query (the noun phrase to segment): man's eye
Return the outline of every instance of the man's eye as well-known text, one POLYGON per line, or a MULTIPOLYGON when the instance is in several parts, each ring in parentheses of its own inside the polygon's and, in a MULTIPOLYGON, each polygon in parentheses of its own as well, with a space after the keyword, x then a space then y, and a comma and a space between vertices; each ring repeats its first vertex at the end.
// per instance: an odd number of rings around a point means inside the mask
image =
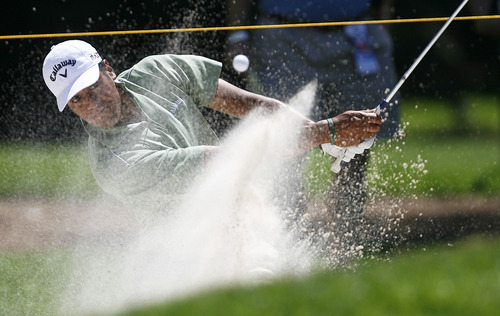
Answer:
POLYGON ((80 96, 74 96, 71 100, 71 102, 76 103, 79 101, 80 101, 80 96))
POLYGON ((92 89, 92 90, 97 88, 98 86, 98 82, 95 83, 89 87, 92 89))

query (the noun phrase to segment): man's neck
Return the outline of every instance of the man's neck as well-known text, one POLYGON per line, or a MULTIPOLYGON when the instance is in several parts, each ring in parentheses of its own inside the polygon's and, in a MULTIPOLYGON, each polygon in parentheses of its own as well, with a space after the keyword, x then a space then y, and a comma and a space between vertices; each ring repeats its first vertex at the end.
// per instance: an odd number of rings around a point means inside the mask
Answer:
POLYGON ((132 123, 140 122, 143 116, 141 112, 135 105, 129 95, 122 89, 118 87, 118 90, 120 94, 121 100, 121 118, 117 125, 124 125, 132 123))

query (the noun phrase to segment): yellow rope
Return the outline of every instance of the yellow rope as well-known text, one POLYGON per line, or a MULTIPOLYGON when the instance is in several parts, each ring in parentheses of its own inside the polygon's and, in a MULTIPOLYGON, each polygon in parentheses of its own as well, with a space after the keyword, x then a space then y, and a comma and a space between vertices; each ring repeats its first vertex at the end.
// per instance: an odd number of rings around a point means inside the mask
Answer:
MULTIPOLYGON (((402 19, 380 20, 358 21, 329 22, 311 23, 284 24, 268 25, 229 26, 211 27, 168 29, 137 30, 119 31, 84 32, 72 33, 31 34, 19 35, 0 35, 0 40, 21 39, 64 37, 104 36, 105 35, 124 35, 147 34, 172 33, 191 32, 226 31, 261 29, 290 28, 313 27, 338 26, 360 24, 381 24, 404 23, 429 22, 446 21, 449 17, 436 17, 434 18, 422 18, 402 19)), ((500 15, 488 15, 484 16, 472 16, 456 17, 455 20, 468 20, 491 19, 499 19, 500 15)))

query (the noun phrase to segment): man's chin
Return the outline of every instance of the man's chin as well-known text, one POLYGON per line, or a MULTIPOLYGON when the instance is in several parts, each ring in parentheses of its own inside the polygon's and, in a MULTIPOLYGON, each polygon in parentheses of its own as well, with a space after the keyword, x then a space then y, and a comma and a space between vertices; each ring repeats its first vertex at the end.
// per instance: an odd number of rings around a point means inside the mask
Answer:
POLYGON ((100 128, 106 129, 111 128, 117 125, 118 121, 119 120, 109 120, 105 121, 100 121, 88 122, 91 124, 100 128))

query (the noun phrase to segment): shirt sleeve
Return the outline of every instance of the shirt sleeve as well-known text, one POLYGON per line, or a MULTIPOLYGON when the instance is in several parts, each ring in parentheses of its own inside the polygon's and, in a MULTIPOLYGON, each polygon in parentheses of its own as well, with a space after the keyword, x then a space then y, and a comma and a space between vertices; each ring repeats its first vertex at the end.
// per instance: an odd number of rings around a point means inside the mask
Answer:
POLYGON ((218 82, 223 65, 219 62, 205 57, 193 55, 154 55, 145 58, 133 68, 137 70, 144 71, 161 78, 167 79, 167 81, 175 85, 192 97, 194 102, 199 106, 207 106, 213 99, 217 90, 218 82))

